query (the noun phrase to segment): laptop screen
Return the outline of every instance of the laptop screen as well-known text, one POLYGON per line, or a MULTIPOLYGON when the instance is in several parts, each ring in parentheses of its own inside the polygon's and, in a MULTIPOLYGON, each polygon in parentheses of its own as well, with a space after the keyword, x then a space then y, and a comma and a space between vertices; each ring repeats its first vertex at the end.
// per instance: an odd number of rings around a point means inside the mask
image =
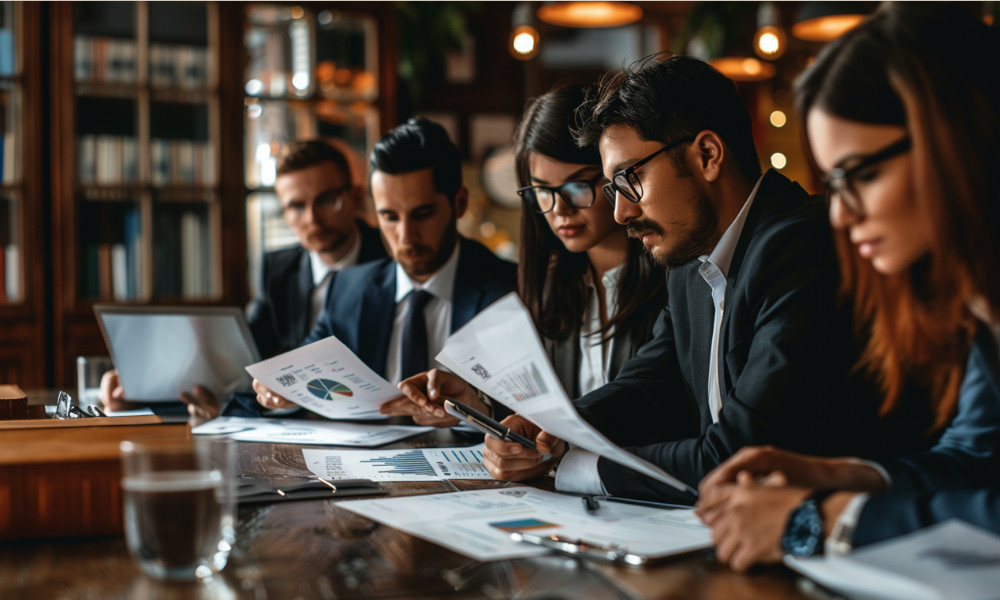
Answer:
POLYGON ((251 380, 244 367, 259 361, 259 355, 242 312, 235 307, 163 307, 95 305, 95 312, 127 399, 138 402, 178 402, 182 391, 190 391, 196 384, 205 387, 221 401, 232 391, 248 388, 251 380))

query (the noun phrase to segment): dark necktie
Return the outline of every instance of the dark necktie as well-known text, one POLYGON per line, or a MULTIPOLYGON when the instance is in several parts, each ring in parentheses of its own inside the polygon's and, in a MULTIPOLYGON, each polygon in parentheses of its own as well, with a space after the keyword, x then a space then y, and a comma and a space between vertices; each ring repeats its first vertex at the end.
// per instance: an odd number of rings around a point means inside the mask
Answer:
POLYGON ((415 374, 426 371, 428 367, 428 345, 427 330, 424 315, 424 308, 433 295, 423 290, 415 290, 409 294, 407 301, 407 311, 403 326, 401 341, 401 378, 405 379, 415 374))

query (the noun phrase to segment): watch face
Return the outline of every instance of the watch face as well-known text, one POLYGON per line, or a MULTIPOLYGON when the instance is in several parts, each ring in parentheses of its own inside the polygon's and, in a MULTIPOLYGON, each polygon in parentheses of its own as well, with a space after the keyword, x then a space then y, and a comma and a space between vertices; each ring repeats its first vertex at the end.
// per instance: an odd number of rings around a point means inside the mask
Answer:
POLYGON ((821 546, 823 534, 823 526, 822 517, 814 500, 807 500, 798 506, 791 514, 782 539, 782 549, 785 553, 797 556, 810 556, 816 554, 821 546))

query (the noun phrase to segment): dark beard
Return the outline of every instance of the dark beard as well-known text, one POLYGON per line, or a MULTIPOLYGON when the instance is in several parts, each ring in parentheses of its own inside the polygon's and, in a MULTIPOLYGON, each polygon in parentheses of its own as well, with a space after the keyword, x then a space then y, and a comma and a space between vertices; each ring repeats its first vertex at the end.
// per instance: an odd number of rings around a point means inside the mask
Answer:
POLYGON ((718 213, 705 195, 699 195, 694 223, 692 229, 682 232, 677 245, 667 253, 657 253, 653 247, 647 247, 646 251, 655 262, 661 266, 668 269, 678 268, 704 255, 710 254, 719 241, 720 236, 718 232, 718 213))

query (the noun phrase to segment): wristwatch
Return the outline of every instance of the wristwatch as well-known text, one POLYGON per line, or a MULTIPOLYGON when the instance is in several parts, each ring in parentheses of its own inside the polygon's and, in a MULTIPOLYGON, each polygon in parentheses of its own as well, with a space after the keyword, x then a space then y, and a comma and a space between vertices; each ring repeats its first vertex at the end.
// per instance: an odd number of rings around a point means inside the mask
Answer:
POLYGON ((799 557, 816 555, 822 552, 824 547, 824 523, 821 508, 822 502, 835 491, 825 489, 815 491, 805 498, 790 514, 781 541, 782 552, 799 557))

